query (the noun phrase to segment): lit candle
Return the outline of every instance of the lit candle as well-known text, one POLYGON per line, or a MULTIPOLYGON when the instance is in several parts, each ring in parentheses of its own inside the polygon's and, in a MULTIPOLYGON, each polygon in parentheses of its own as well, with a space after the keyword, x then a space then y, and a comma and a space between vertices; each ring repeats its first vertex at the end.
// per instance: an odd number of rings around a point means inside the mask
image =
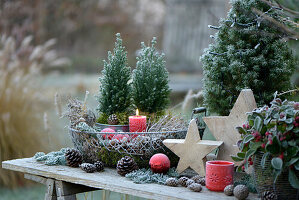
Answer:
POLYGON ((146 116, 141 116, 139 115, 139 111, 137 108, 136 112, 136 116, 130 116, 129 118, 129 122, 130 132, 145 132, 146 130, 146 116))

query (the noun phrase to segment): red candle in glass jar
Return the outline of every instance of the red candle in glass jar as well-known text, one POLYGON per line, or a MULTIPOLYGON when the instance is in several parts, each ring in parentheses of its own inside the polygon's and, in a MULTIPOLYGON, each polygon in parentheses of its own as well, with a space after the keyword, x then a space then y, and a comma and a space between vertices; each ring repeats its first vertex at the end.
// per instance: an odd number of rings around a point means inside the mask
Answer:
POLYGON ((139 113, 138 108, 136 111, 136 116, 130 116, 129 119, 129 126, 130 132, 145 132, 146 130, 146 116, 140 116, 139 113))

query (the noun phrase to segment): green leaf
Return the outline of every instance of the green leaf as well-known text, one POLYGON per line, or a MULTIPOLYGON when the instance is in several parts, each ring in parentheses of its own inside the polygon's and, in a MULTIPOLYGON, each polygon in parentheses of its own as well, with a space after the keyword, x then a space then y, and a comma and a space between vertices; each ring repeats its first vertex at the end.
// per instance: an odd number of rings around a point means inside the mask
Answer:
POLYGON ((276 157, 271 160, 271 164, 274 169, 281 170, 282 168, 283 162, 281 158, 276 157))
POLYGON ((262 120, 260 116, 257 116, 254 121, 254 126, 253 126, 255 130, 258 130, 256 131, 260 132, 262 128, 262 120))
POLYGON ((241 158, 245 158, 245 152, 241 152, 237 153, 237 156, 241 158))
POLYGON ((296 141, 292 140, 287 143, 291 146, 296 146, 296 141))
POLYGON ((243 141, 245 143, 247 143, 255 138, 254 137, 253 135, 249 135, 245 137, 243 141))
POLYGON ((254 120, 250 119, 252 120, 249 120, 248 124, 252 127, 254 124, 254 120))
POLYGON ((271 144, 268 142, 266 146, 266 151, 268 151, 272 154, 277 154, 279 153, 281 149, 280 142, 275 135, 273 138, 273 143, 271 144))
POLYGON ((284 121, 288 124, 294 123, 293 122, 293 118, 289 118, 284 121))
POLYGON ((299 147, 297 146, 291 146, 293 147, 289 147, 287 150, 288 156, 293 157, 296 155, 297 155, 298 151, 299 151, 299 147))
POLYGON ((238 172, 242 172, 242 166, 238 166, 236 171, 238 172))
POLYGON ((245 128, 244 130, 242 127, 236 127, 236 128, 240 134, 246 134, 245 128))
POLYGON ((261 147, 262 142, 255 142, 251 141, 249 145, 250 149, 256 150, 260 147, 261 147))
POLYGON ((267 159, 270 154, 271 153, 268 152, 264 153, 263 158, 262 156, 261 163, 262 169, 264 169, 265 165, 265 163, 267 159))
POLYGON ((294 165, 295 169, 298 170, 299 170, 299 161, 297 161, 294 165))
POLYGON ((294 127, 294 125, 293 124, 289 124, 286 128, 286 131, 289 131, 293 129, 294 127))
POLYGON ((246 152, 245 159, 246 160, 250 159, 248 158, 251 157, 256 151, 257 150, 250 149, 246 152))
POLYGON ((299 158, 293 158, 285 165, 289 166, 293 165, 295 163, 299 160, 299 158))
POLYGON ((295 189, 299 189, 299 181, 296 175, 293 170, 289 169, 289 175, 288 179, 292 187, 297 188, 295 189))
POLYGON ((231 157, 234 161, 239 162, 244 160, 244 158, 241 158, 237 156, 231 156, 231 157))

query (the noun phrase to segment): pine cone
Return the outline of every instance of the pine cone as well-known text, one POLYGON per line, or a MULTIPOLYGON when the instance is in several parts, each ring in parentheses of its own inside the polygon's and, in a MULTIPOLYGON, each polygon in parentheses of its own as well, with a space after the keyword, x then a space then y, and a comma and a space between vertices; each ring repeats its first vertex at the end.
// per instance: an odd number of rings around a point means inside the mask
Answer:
POLYGON ((197 183, 198 180, 205 177, 198 175, 195 176, 194 175, 191 179, 195 181, 197 183))
POLYGON ((181 177, 181 179, 180 177, 178 181, 181 186, 187 187, 186 182, 190 179, 187 177, 181 177))
POLYGON ((178 186, 178 180, 175 178, 168 178, 165 183, 167 186, 176 187, 178 186))
POLYGON ((186 185, 187 187, 192 184, 196 182, 195 181, 191 179, 190 179, 186 181, 186 185))
POLYGON ((121 176, 125 176, 126 174, 138 169, 138 167, 136 163, 133 158, 129 157, 130 156, 126 156, 124 157, 118 161, 116 169, 117 169, 117 173, 121 175, 121 176))
POLYGON ((207 185, 205 183, 205 178, 201 178, 197 180, 196 183, 201 184, 203 186, 207 185))
POLYGON ((84 171, 88 173, 92 173, 96 171, 96 168, 94 164, 86 163, 82 163, 80 166, 80 168, 84 171))
POLYGON ((261 196, 261 200, 277 200, 277 196, 274 192, 268 191, 264 191, 261 196))
POLYGON ((190 185, 189 184, 188 189, 189 189, 195 192, 200 192, 202 190, 202 186, 201 185, 197 183, 194 183, 190 185))
POLYGON ((227 185, 224 189, 224 194, 228 196, 232 196, 233 195, 234 185, 227 185))
POLYGON ((108 120, 108 124, 113 125, 117 125, 118 124, 118 120, 117 115, 113 114, 111 114, 108 118, 107 122, 108 120))
POLYGON ((73 167, 79 167, 79 166, 82 162, 83 158, 81 153, 76 149, 67 149, 65 155, 66 162, 68 166, 73 167))
POLYGON ((98 161, 94 163, 95 167, 96 167, 96 171, 98 171, 99 172, 104 170, 104 164, 100 161, 98 161))

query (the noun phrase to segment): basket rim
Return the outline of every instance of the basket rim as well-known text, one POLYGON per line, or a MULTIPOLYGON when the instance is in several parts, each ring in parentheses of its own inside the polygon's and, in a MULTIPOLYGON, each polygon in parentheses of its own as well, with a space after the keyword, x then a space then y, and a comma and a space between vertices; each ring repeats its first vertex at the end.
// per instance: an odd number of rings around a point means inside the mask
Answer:
POLYGON ((130 134, 128 135, 133 134, 131 135, 136 134, 140 135, 143 134, 168 134, 175 133, 186 132, 187 130, 188 129, 184 130, 172 131, 154 132, 94 132, 86 131, 82 131, 69 127, 67 128, 71 131, 73 131, 78 133, 82 133, 97 134, 130 134))

